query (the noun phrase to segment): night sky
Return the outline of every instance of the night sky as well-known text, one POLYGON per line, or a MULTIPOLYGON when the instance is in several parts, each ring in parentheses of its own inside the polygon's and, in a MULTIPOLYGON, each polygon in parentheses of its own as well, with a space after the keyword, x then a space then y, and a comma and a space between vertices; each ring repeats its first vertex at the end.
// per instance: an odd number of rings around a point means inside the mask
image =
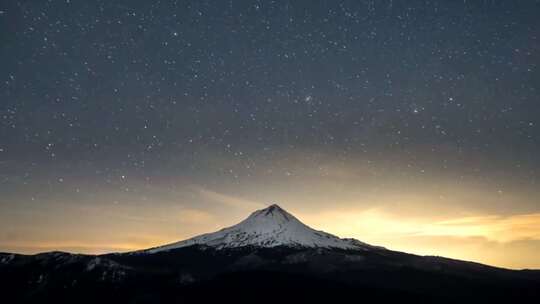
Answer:
POLYGON ((276 202, 314 228, 394 249, 423 254, 435 254, 515 268, 540 266, 540 1, 453 0, 309 1, 14 1, 0 2, 0 250, 30 253, 57 249, 92 253, 139 249, 182 239, 237 223, 252 211, 276 202))

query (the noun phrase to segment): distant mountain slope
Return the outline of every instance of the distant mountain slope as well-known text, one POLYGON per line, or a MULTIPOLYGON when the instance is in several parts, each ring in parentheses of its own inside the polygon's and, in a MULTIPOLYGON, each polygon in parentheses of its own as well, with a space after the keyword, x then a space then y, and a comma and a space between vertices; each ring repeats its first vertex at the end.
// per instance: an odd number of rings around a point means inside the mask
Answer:
POLYGON ((154 253, 188 246, 195 245, 204 245, 214 247, 219 249, 226 248, 232 248, 248 246, 265 247, 288 246, 292 247, 333 248, 367 250, 374 247, 353 239, 341 239, 335 236, 322 231, 318 231, 311 228, 301 222, 295 217, 275 204, 264 209, 258 210, 253 213, 247 218, 238 224, 213 233, 204 234, 187 240, 147 250, 146 253, 154 253))

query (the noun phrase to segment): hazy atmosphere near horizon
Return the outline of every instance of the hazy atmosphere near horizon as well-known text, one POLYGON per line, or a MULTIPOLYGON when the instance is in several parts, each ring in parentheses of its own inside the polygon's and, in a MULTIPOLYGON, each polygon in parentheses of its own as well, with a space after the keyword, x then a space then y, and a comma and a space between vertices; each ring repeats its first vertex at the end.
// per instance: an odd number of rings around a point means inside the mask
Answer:
POLYGON ((469 1, 399 0, 319 1, 81 1, 13 1, 0 2, 0 252, 34 253, 55 250, 90 253, 136 250, 168 243, 235 224, 253 212, 275 202, 312 228, 395 250, 425 255, 437 255, 511 268, 540 268, 540 1, 469 1))

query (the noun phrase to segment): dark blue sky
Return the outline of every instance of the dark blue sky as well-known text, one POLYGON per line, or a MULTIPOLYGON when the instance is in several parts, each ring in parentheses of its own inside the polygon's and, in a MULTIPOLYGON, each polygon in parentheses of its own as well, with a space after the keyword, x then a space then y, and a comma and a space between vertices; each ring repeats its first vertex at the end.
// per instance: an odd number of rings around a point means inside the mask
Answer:
POLYGON ((367 146, 375 149, 406 149, 416 145, 448 143, 467 150, 477 150, 496 157, 497 149, 512 145, 529 157, 536 154, 538 146, 536 119, 539 113, 538 98, 539 26, 537 1, 282 1, 214 1, 172 1, 158 4, 151 1, 12 1, 5 5, 1 16, 2 116, 1 134, 4 153, 15 158, 63 159, 75 153, 91 160, 104 149, 115 154, 128 148, 139 157, 150 144, 160 154, 176 153, 191 139, 224 151, 227 143, 258 149, 267 146, 330 146, 357 152, 367 146))

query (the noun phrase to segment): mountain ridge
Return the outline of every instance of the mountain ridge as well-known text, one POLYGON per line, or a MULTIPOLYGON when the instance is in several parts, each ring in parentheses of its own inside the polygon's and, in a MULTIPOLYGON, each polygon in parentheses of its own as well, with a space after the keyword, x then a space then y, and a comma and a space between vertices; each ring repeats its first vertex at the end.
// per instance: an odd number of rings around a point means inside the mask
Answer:
POLYGON ((510 270, 477 263, 434 256, 420 256, 369 245, 353 239, 343 239, 308 227, 279 206, 272 205, 264 209, 258 210, 236 225, 190 239, 160 247, 154 251, 147 250, 99 255, 90 255, 55 252, 27 255, 0 253, 0 285, 5 290, 2 296, 9 303, 92 303, 100 301, 127 303, 150 303, 163 302, 172 303, 228 301, 237 302, 285 303, 332 301, 343 301, 360 296, 365 300, 400 302, 477 303, 511 302, 517 299, 538 302, 540 298, 540 270, 510 270), (242 238, 235 238, 240 233, 245 233, 242 238), (283 298, 284 293, 293 297, 283 298), (268 290, 280 290, 273 294, 268 290))
POLYGON ((352 238, 341 238, 326 232, 314 229, 304 224, 294 216, 275 203, 265 208, 253 212, 247 218, 235 225, 221 229, 215 232, 203 234, 181 241, 140 251, 146 253, 155 253, 184 247, 194 245, 205 245, 219 249, 240 247, 247 246, 264 247, 287 246, 295 247, 330 248, 352 249, 359 250, 367 250, 378 246, 373 246, 352 238))

